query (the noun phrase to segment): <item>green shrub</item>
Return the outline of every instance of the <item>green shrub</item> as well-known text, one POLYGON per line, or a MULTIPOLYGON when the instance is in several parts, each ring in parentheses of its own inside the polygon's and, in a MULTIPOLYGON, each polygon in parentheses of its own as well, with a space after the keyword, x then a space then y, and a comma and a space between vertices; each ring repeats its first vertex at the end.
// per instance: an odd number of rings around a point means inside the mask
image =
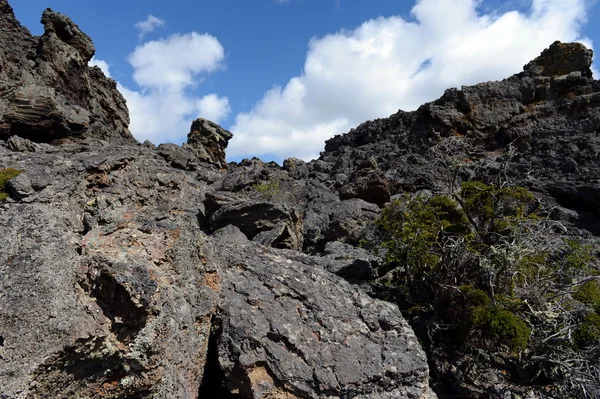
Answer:
POLYGON ((576 344, 581 348, 586 347, 597 344, 600 340, 600 316, 596 313, 589 313, 586 317, 582 323, 573 334, 573 338, 576 344))
POLYGON ((263 195, 270 196, 277 195, 280 191, 280 185, 279 181, 275 180, 275 181, 262 182, 252 185, 252 189, 256 192, 263 195))
POLYGON ((479 289, 475 289, 472 285, 469 285, 459 287, 459 290, 465 294, 468 300, 470 306, 479 307, 486 307, 490 305, 491 301, 488 294, 484 291, 479 289))
POLYGON ((573 294, 573 298, 581 302, 595 307, 596 312, 600 313, 600 287, 597 281, 593 280, 586 283, 579 289, 573 294))
POLYGON ((544 267, 548 257, 546 253, 534 250, 526 239, 530 226, 540 218, 532 211, 537 203, 532 193, 521 187, 497 187, 479 182, 466 182, 458 193, 451 195, 437 195, 427 199, 422 197, 410 198, 395 202, 383 210, 376 222, 380 240, 376 245, 385 251, 384 271, 395 270, 397 288, 406 294, 405 307, 434 309, 439 322, 454 328, 459 337, 469 337, 474 330, 484 332, 488 342, 500 343, 517 352, 527 347, 531 330, 517 314, 522 307, 522 300, 514 295, 515 285, 535 280, 539 268, 544 267), (456 286, 463 295, 456 296, 456 286))
POLYGON ((532 207, 535 203, 535 198, 531 192, 522 187, 507 187, 499 188, 493 185, 489 185, 476 181, 463 183, 458 197, 464 212, 473 226, 473 229, 479 239, 474 244, 473 249, 485 251, 488 246, 495 244, 504 237, 510 235, 527 220, 536 218, 535 213, 526 213, 527 209, 532 207))
MULTIPOLYGON (((528 190, 518 187, 499 188, 479 182, 468 182, 463 184, 460 192, 452 198, 444 195, 438 195, 428 199, 422 197, 412 198, 405 197, 404 202, 396 201, 383 210, 376 222, 381 239, 379 247, 386 250, 386 265, 397 264, 404 268, 403 277, 406 282, 424 278, 440 265, 447 267, 454 262, 463 262, 462 266, 455 265, 452 272, 463 273, 462 280, 467 275, 472 276, 494 269, 495 279, 494 284, 501 286, 500 292, 510 292, 512 288, 509 283, 508 269, 533 269, 536 262, 544 261, 545 254, 519 251, 519 244, 512 239, 525 230, 527 222, 538 217, 534 214, 525 211, 533 205, 535 198, 528 190), (474 265, 464 264, 469 258, 474 265), (507 260, 513 264, 507 265, 507 260), (483 262, 489 266, 483 267, 483 262)), ((461 284, 467 281, 458 281, 459 276, 449 275, 446 279, 461 284)), ((527 276, 532 274, 533 270, 517 270, 527 276)))
POLYGON ((4 169, 0 169, 0 202, 6 199, 10 196, 5 191, 6 187, 6 183, 11 179, 23 172, 23 170, 21 170, 10 168, 6 168, 4 169))
POLYGON ((526 349, 531 333, 530 329, 521 318, 509 311, 496 306, 490 307, 479 306, 472 309, 471 321, 472 327, 480 329, 497 343, 503 344, 515 351, 521 351, 526 349))
POLYGON ((405 270, 404 277, 409 280, 420 278, 436 267, 441 260, 443 255, 439 250, 441 244, 448 236, 468 236, 470 232, 467 218, 455 201, 446 196, 437 196, 428 200, 421 197, 411 199, 406 198, 404 202, 396 201, 383 210, 376 222, 377 227, 383 238, 379 246, 387 250, 386 255, 386 262, 399 264, 403 265, 405 270))
POLYGON ((589 267, 590 263, 594 260, 593 247, 594 246, 582 244, 579 240, 571 239, 566 239, 565 243, 567 247, 567 254, 565 259, 567 270, 586 271, 591 271, 589 267))

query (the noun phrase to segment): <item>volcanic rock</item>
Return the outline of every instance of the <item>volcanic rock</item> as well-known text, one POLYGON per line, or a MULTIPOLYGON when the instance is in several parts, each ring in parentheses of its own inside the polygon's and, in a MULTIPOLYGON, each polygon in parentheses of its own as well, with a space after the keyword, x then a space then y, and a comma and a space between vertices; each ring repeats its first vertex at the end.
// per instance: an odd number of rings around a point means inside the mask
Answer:
POLYGON ((114 143, 135 143, 128 129, 129 117, 124 98, 116 89, 116 83, 107 77, 96 67, 89 67, 88 63, 96 51, 90 38, 85 34, 67 17, 48 9, 43 14, 44 35, 35 38, 16 20, 12 9, 6 0, 0 0, 0 138, 5 140, 14 134, 38 142, 50 143, 68 140, 95 139, 108 140, 114 143))
POLYGON ((140 145, 129 135, 127 108, 113 81, 87 64, 95 52, 91 40, 67 17, 46 9, 42 18, 45 34, 36 38, 19 24, 6 0, 0 0, 0 167, 24 170, 5 184, 10 198, 0 203, 0 398, 9 399, 48 397, 165 398, 436 398, 429 385, 430 371, 440 398, 459 393, 466 397, 525 397, 524 392, 542 398, 546 388, 521 384, 504 376, 508 368, 492 365, 478 374, 481 359, 491 356, 447 358, 428 347, 429 358, 395 304, 371 297, 382 294, 370 281, 377 278, 379 258, 358 246, 372 234, 381 205, 406 195, 439 193, 458 181, 474 179, 490 182, 501 176, 533 190, 562 228, 581 236, 600 235, 600 138, 600 83, 591 79, 591 52, 578 44, 555 43, 518 74, 502 81, 448 90, 441 98, 412 112, 400 111, 390 117, 367 122, 328 141, 319 159, 311 162, 289 159, 281 166, 254 158, 227 165, 224 151, 232 134, 206 119, 194 120, 186 144, 140 145), (448 161, 466 165, 457 176, 448 176, 448 161))

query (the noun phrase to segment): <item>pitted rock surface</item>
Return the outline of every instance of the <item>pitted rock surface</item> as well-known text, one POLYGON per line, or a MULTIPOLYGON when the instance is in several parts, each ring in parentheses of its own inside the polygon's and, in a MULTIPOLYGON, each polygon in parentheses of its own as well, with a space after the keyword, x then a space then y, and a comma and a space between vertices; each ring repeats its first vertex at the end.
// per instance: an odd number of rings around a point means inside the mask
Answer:
POLYGON ((201 160, 222 169, 226 167, 225 150, 229 141, 233 136, 230 132, 224 129, 215 123, 205 119, 199 118, 193 122, 187 138, 187 147, 201 160))
POLYGON ((129 118, 124 98, 116 89, 116 82, 108 78, 96 67, 89 67, 88 63, 96 51, 90 38, 77 27, 68 17, 48 9, 43 14, 44 35, 35 37, 17 22, 12 9, 6 0, 0 0, 0 138, 5 139, 15 134, 39 142, 49 143, 64 140, 99 139, 122 143, 135 141, 128 130, 129 118))
POLYGON ((428 370, 426 360, 410 328, 395 305, 373 299, 357 288, 322 269, 288 259, 285 252, 264 248, 249 241, 235 228, 231 227, 215 233, 216 242, 226 262, 223 272, 221 335, 219 342, 219 361, 226 374, 231 389, 240 391, 247 398, 266 398, 277 392, 288 392, 292 397, 309 398, 351 397, 378 398, 397 397, 434 398, 426 382, 428 370))
POLYGON ((0 158, 0 167, 18 167, 26 171, 17 178, 27 178, 31 192, 0 205, 0 235, 4 238, 0 256, 0 334, 2 338, 0 377, 3 398, 142 397, 169 398, 196 398, 204 369, 212 316, 217 306, 218 288, 212 283, 217 270, 203 257, 203 245, 207 240, 198 221, 198 204, 202 202, 203 185, 191 176, 168 166, 162 158, 142 147, 113 147, 88 151, 76 144, 33 153, 13 152, 0 158))
MULTIPOLYGON (((5 184, 9 199, 0 203, 0 398, 239 398, 434 398, 424 350, 395 305, 372 298, 380 294, 369 282, 377 278, 376 265, 382 259, 358 247, 371 236, 381 207, 393 199, 416 193, 432 194, 447 188, 443 165, 437 162, 431 148, 447 137, 472 146, 462 161, 478 166, 465 167, 460 178, 490 181, 503 172, 551 206, 553 218, 580 236, 600 235, 600 138, 600 83, 591 78, 591 52, 579 44, 554 43, 519 74, 501 81, 448 90, 441 98, 416 110, 368 122, 328 141, 319 159, 307 162, 291 158, 279 165, 254 158, 226 164, 225 151, 231 133, 202 118, 193 122, 186 145, 138 143, 129 135, 127 107, 113 80, 87 65, 95 50, 91 40, 67 17, 46 9, 42 18, 46 33, 36 38, 17 22, 7 1, 0 0, 0 167, 24 170, 5 184)), ((437 385, 441 397, 458 386, 471 397, 523 397, 524 389, 495 368, 474 377, 473 359, 462 358, 454 362, 430 352, 433 378, 451 369, 451 385, 437 385)), ((542 398, 545 387, 525 388, 542 398)))

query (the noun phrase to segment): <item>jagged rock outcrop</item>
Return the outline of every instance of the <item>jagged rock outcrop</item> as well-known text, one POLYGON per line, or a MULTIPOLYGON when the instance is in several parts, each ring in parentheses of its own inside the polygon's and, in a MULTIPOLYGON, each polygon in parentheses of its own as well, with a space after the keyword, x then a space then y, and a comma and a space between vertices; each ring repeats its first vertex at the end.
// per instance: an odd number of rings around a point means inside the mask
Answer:
POLYGON ((191 176, 170 167, 159 157, 139 147, 118 147, 92 154, 79 145, 62 146, 34 154, 14 153, 0 158, 0 167, 17 166, 26 171, 17 177, 27 177, 32 191, 18 202, 0 205, 0 229, 2 237, 1 266, 0 333, 2 337, 0 379, 4 398, 39 397, 67 398, 76 396, 99 397, 196 397, 204 368, 212 315, 217 305, 218 292, 212 284, 218 266, 203 259, 203 235, 197 219, 197 204, 202 201, 203 185, 191 176))
MULTIPOLYGON (((379 257, 360 247, 361 240, 370 237, 382 205, 407 193, 438 192, 449 185, 434 146, 448 136, 469 144, 464 161, 481 160, 474 168, 465 167, 461 178, 490 180, 501 173, 536 192, 566 229, 588 237, 599 233, 600 83, 591 79, 591 52, 579 44, 554 43, 519 74, 502 81, 448 90, 441 98, 412 112, 400 111, 389 118, 366 122, 347 134, 329 139, 319 160, 308 162, 288 158, 282 166, 253 159, 227 165, 224 151, 232 134, 203 118, 193 122, 186 145, 138 143, 129 135, 127 110, 114 82, 87 64, 94 52, 92 41, 66 17, 47 9, 43 14, 44 36, 34 37, 16 21, 7 0, 0 2, 0 167, 24 171, 6 183, 7 200, 0 203, 0 397, 4 399, 89 397, 98 398, 436 398, 430 387, 428 361, 439 397, 545 397, 545 387, 512 379, 508 365, 489 353, 451 358, 428 347, 429 359, 396 305, 373 297, 395 298, 376 282, 379 257)), ((437 334, 442 328, 435 326, 425 334, 437 334)))
POLYGON ((221 169, 226 167, 227 163, 225 157, 225 151, 229 141, 233 136, 230 132, 224 129, 215 123, 202 118, 198 118, 192 123, 190 131, 187 138, 187 146, 200 160, 216 166, 221 169))
POLYGON ((35 397, 116 397, 197 398, 206 369, 221 368, 227 388, 248 398, 285 397, 311 398, 342 397, 387 398, 397 397, 434 398, 428 386, 428 367, 422 350, 396 306, 373 299, 319 266, 319 258, 303 255, 311 261, 293 260, 284 252, 252 243, 239 231, 221 230, 214 239, 202 232, 210 227, 202 217, 202 202, 209 187, 184 170, 173 168, 152 149, 136 146, 115 146, 95 149, 92 156, 83 146, 70 144, 32 153, 14 152, 0 158, 0 167, 14 166, 26 171, 17 177, 28 179, 31 192, 0 205, 0 233, 3 237, 0 318, 3 393, 6 398, 35 397), (219 352, 218 364, 205 363, 212 344, 219 352))
MULTIPOLYGON (((429 386, 427 360, 417 340, 395 305, 372 299, 356 287, 322 267, 320 258, 299 253, 303 246, 302 214, 296 207, 274 199, 278 186, 239 185, 251 192, 227 193, 225 149, 231 134, 205 119, 194 121, 186 146, 139 144, 129 136, 127 111, 114 83, 86 64, 94 52, 92 41, 67 18, 48 9, 43 14, 45 35, 36 39, 17 23, 7 2, 0 0, 2 67, 1 127, 0 168, 13 168, 23 171, 6 183, 7 200, 0 203, 0 359, 0 398, 178 398, 223 397, 267 398, 395 397, 436 398, 429 386), (231 229, 237 224, 246 235, 231 229)), ((354 265, 353 259, 327 259, 338 270, 365 269, 362 278, 371 278, 372 269, 354 265)), ((266 164, 260 177, 276 171, 276 164, 266 164)), ((305 192, 322 198, 318 184, 305 192)))
MULTIPOLYGON (((332 262, 327 250, 333 240, 355 245, 372 234, 374 219, 385 202, 405 195, 446 193, 453 177, 458 181, 479 180, 491 183, 503 178, 531 190, 567 235, 597 241, 599 227, 600 170, 598 166, 600 119, 600 83, 591 77, 591 51, 580 44, 555 42, 537 58, 525 66, 523 72, 503 80, 447 90, 440 99, 422 106, 414 112, 400 111, 390 117, 366 122, 347 133, 328 140, 319 159, 306 163, 294 159, 286 160, 282 167, 268 165, 257 160, 243 162, 231 168, 220 189, 252 196, 252 187, 263 182, 278 182, 283 194, 270 196, 271 202, 292 206, 302 213, 304 252, 326 255, 317 258, 320 266, 355 282, 360 279, 339 270, 341 265, 332 262), (452 161, 463 164, 458 176, 451 177, 452 161), (338 212, 351 201, 362 201, 344 211, 338 212)), ((441 397, 497 398, 526 396, 534 398, 554 397, 543 385, 544 377, 526 374, 535 367, 542 371, 554 366, 541 359, 522 358, 528 365, 511 363, 495 354, 467 353, 445 355, 441 348, 431 345, 429 352, 435 385, 441 397), (515 382, 529 377, 528 385, 515 382)), ((361 283, 372 295, 393 300, 402 298, 383 285, 374 285, 372 289, 361 283)), ((442 336, 432 336, 426 324, 419 333, 424 341, 443 340, 442 336)), ((352 271, 366 278, 369 268, 352 271)), ((557 235, 546 240, 560 243, 564 239, 557 235)), ((355 263, 367 266, 356 254, 355 263)))
POLYGON ((367 122, 346 134, 337 136, 328 141, 320 161, 333 165, 328 177, 324 177, 325 184, 335 187, 335 176, 351 176, 361 170, 365 164, 375 162, 389 183, 391 197, 404 192, 439 191, 448 184, 442 179, 445 169, 428 150, 442 138, 453 137, 469 139, 474 149, 468 156, 473 160, 488 159, 484 167, 472 172, 474 177, 488 179, 503 168, 515 182, 534 190, 555 205, 571 210, 568 218, 578 226, 597 232, 598 211, 595 202, 599 187, 596 177, 600 175, 597 165, 598 132, 600 128, 598 103, 596 99, 600 94, 600 84, 591 78, 591 52, 579 43, 564 43, 556 42, 525 67, 525 71, 502 81, 484 83, 446 91, 440 99, 422 106, 415 112, 399 112, 391 117, 367 122))
POLYGON ((129 117, 124 98, 116 89, 116 82, 108 78, 96 67, 89 67, 88 63, 96 51, 90 38, 84 33, 67 17, 48 9, 43 14, 44 35, 35 38, 15 19, 12 9, 6 0, 0 0, 0 140, 16 135, 39 142, 51 143, 61 140, 94 138, 113 142, 130 143, 135 142, 128 129, 129 117))

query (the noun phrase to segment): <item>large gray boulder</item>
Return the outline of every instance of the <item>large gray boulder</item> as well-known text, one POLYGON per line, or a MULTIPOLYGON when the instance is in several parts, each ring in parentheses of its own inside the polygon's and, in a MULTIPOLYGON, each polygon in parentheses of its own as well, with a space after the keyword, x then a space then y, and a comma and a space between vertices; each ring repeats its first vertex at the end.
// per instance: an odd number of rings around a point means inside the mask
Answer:
POLYGON ((415 336, 395 305, 372 299, 359 289, 318 267, 313 267, 287 258, 285 250, 267 249, 249 241, 233 226, 215 233, 214 242, 224 260, 218 349, 220 366, 225 374, 225 381, 230 390, 238 392, 245 398, 257 399, 262 398, 435 398, 428 385, 428 368, 426 359, 415 336))
MULTIPOLYGON (((28 153, 15 152, 0 157, 0 168, 11 166, 24 170, 19 179, 27 178, 29 190, 26 198, 11 192, 12 198, 0 205, 0 293, 0 398, 140 397, 149 398, 196 398, 202 379, 212 321, 217 305, 219 289, 214 283, 217 273, 215 264, 204 257, 207 241, 197 217, 204 189, 194 177, 171 167, 151 150, 136 146, 124 147, 115 146, 82 152, 80 146, 64 145, 57 150, 28 153)), ((15 177, 9 187, 24 187, 15 177)))

